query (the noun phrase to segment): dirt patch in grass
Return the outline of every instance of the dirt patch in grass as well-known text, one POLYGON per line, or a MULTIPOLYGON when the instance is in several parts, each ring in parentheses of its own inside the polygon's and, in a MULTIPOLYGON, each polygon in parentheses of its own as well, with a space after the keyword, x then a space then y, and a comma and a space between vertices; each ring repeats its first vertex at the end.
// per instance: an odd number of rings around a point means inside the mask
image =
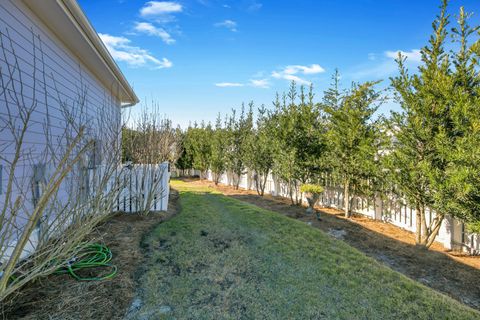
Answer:
POLYGON ((22 289, 18 295, 5 304, 3 314, 0 314, 0 319, 9 319, 123 319, 135 295, 138 277, 144 271, 142 265, 146 259, 145 255, 148 248, 142 247, 142 238, 160 223, 167 220, 177 212, 178 191, 171 190, 169 205, 169 211, 160 213, 153 213, 146 216, 142 216, 131 214, 117 214, 96 229, 92 236, 98 242, 106 244, 111 250, 113 254, 112 263, 118 267, 118 273, 113 279, 101 281, 77 281, 67 275, 53 275, 41 279, 22 289))
POLYGON ((415 246, 414 234, 391 224, 356 215, 350 219, 343 218, 343 213, 338 210, 325 208, 317 208, 322 214, 322 221, 317 221, 313 215, 305 216, 305 208, 291 205, 289 199, 267 195, 263 197, 258 196, 255 191, 235 190, 231 187, 222 185, 215 186, 213 182, 189 179, 189 184, 212 188, 221 192, 226 195, 287 216, 308 223, 313 227, 321 229, 332 236, 345 242, 393 269, 421 283, 445 294, 467 305, 480 310, 480 288, 477 283, 480 276, 480 256, 467 256, 463 254, 445 249, 441 244, 436 243, 427 251, 415 246))

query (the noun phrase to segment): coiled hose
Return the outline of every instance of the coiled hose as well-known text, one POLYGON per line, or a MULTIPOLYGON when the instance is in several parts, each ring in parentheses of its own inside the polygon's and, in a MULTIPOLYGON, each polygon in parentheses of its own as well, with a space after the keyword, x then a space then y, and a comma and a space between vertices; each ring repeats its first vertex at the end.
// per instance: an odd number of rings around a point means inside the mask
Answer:
POLYGON ((77 257, 73 258, 63 267, 56 271, 57 274, 68 274, 77 280, 82 281, 97 281, 111 278, 117 274, 117 266, 110 264, 112 257, 112 253, 108 247, 104 245, 96 243, 86 245, 86 246, 79 251, 77 257), (83 277, 78 274, 78 271, 91 268, 107 268, 111 270, 108 274, 92 277, 83 277))

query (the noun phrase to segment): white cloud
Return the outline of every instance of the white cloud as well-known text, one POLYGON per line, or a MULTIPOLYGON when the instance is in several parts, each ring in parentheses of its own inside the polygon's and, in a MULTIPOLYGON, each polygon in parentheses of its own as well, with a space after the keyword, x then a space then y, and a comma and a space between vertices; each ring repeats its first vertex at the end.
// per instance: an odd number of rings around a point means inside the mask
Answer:
POLYGON ((270 74, 270 77, 263 72, 257 72, 248 82, 240 83, 225 82, 219 83, 214 84, 219 87, 240 87, 247 86, 266 89, 270 88, 272 78, 277 79, 282 79, 290 81, 294 81, 298 84, 303 85, 310 85, 311 81, 307 80, 302 76, 309 76, 325 72, 325 69, 318 64, 313 64, 309 65, 289 65, 284 67, 280 70, 274 71, 270 74))
POLYGON ((249 86, 259 88, 269 88, 270 86, 268 79, 250 79, 248 83, 229 82, 225 82, 215 83, 215 86, 220 87, 240 87, 249 86))
POLYGON ((241 83, 224 82, 220 82, 222 83, 215 83, 215 86, 220 87, 241 87, 245 86, 241 83))
POLYGON ((169 68, 173 66, 172 62, 166 58, 158 59, 151 55, 147 50, 130 45, 130 40, 124 37, 120 37, 99 33, 100 37, 112 56, 115 60, 125 62, 130 66, 135 67, 152 67, 156 69, 169 68))
POLYGON ((140 10, 140 15, 144 17, 151 16, 166 15, 174 13, 182 12, 183 8, 182 5, 176 2, 166 1, 148 1, 140 10))
POLYGON ((254 87, 260 88, 264 88, 266 89, 270 87, 270 83, 269 83, 268 79, 251 79, 250 81, 250 85, 254 87))
POLYGON ((112 36, 108 34, 105 34, 99 33, 99 36, 103 42, 107 47, 107 48, 111 46, 111 47, 115 47, 125 45, 129 43, 131 41, 130 40, 124 37, 120 37, 112 36))
POLYGON ((286 74, 295 74, 299 73, 306 74, 313 74, 322 73, 326 71, 319 65, 317 64, 313 64, 309 66, 295 65, 291 65, 284 68, 283 72, 286 74))
POLYGON ((299 74, 304 75, 311 75, 325 72, 324 68, 317 64, 313 64, 309 66, 297 65, 290 65, 285 67, 281 70, 272 72, 272 77, 278 79, 283 79, 296 82, 300 84, 310 85, 312 83, 307 80, 300 77, 299 74))
POLYGON ((287 74, 282 72, 278 72, 274 71, 276 72, 272 72, 272 77, 278 79, 283 79, 291 81, 295 81, 297 84, 310 85, 311 83, 311 82, 292 74, 287 74))
POLYGON ((153 24, 146 22, 136 22, 136 26, 135 24, 134 30, 138 32, 145 33, 152 36, 156 36, 162 39, 165 43, 170 44, 174 43, 175 41, 168 32, 167 32, 162 28, 155 27, 153 24))
POLYGON ((164 68, 171 68, 173 65, 173 63, 169 60, 167 58, 163 57, 160 64, 157 68, 159 69, 164 68))
POLYGON ((400 51, 402 50, 394 51, 385 51, 385 56, 389 58, 395 59, 398 58, 398 53, 401 53, 401 55, 407 58, 407 61, 412 62, 417 62, 417 63, 421 62, 421 51, 418 49, 414 49, 410 51, 400 51))
POLYGON ((219 22, 214 24, 215 27, 224 27, 228 29, 233 32, 235 32, 237 31, 236 26, 237 28, 237 24, 235 21, 231 20, 225 20, 221 22, 219 22))

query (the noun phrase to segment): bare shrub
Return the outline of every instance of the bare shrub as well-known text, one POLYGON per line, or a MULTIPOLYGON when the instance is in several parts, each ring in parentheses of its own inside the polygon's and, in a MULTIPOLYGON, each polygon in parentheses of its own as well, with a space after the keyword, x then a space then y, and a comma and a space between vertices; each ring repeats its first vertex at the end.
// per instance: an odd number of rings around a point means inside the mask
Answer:
POLYGON ((80 68, 79 74, 80 82, 76 85, 74 98, 69 98, 62 94, 53 72, 48 72, 40 37, 32 32, 32 54, 31 61, 22 60, 16 52, 16 46, 7 31, 0 31, 0 102, 2 106, 0 113, 0 163, 4 177, 0 194, 0 302, 30 281, 49 274, 64 266, 88 244, 83 241, 96 225, 112 212, 123 183, 121 161, 121 118, 117 103, 110 98, 104 99, 102 105, 92 105, 88 99, 89 86, 84 83, 80 68))

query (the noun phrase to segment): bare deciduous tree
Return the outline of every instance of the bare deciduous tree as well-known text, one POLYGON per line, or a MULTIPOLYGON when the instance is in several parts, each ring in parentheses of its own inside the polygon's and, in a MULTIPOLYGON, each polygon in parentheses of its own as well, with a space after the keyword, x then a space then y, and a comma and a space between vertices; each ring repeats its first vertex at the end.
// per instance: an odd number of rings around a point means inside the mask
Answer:
POLYGON ((156 164, 168 161, 174 163, 179 159, 182 149, 181 136, 181 129, 173 127, 172 121, 165 117, 161 116, 158 105, 152 102, 151 106, 144 105, 142 109, 137 117, 131 117, 132 121, 130 128, 125 128, 123 134, 123 138, 124 160, 131 161, 134 163, 151 164, 156 164))

